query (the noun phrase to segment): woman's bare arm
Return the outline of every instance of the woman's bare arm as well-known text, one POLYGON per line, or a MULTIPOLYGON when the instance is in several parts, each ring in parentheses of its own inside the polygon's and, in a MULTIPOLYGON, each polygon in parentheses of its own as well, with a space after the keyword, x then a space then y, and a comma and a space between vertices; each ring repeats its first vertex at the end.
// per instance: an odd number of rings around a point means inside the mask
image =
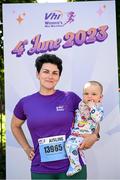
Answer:
POLYGON ((99 134, 100 128, 100 126, 99 123, 94 133, 90 134, 87 134, 81 135, 84 139, 81 145, 80 144, 80 149, 84 149, 82 150, 87 149, 88 149, 92 147, 93 144, 97 141, 98 141, 99 134))
POLYGON ((23 131, 22 126, 24 123, 24 121, 19 119, 14 115, 13 115, 11 123, 11 128, 12 132, 15 137, 17 141, 22 147, 27 154, 29 159, 32 160, 34 157, 34 150, 29 144, 27 140, 23 131))

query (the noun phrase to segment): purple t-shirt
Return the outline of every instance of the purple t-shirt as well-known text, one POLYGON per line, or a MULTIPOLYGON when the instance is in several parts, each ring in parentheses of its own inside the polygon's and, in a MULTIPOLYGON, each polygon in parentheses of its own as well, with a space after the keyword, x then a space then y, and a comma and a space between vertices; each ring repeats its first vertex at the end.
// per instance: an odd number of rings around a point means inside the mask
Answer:
POLYGON ((19 101, 15 107, 14 112, 15 116, 20 119, 23 120, 27 120, 27 125, 31 135, 34 146, 35 152, 35 156, 32 162, 31 167, 31 171, 37 173, 60 173, 65 172, 68 168, 69 163, 68 159, 61 160, 57 161, 47 162, 41 162, 40 158, 39 149, 38 139, 48 137, 60 135, 64 135, 67 137, 66 138, 70 135, 72 123, 74 119, 74 112, 78 107, 78 105, 81 99, 75 93, 71 92, 66 92, 58 90, 56 90, 56 92, 52 95, 48 95, 46 96, 42 95, 38 92, 29 96, 27 96, 23 98, 19 101))

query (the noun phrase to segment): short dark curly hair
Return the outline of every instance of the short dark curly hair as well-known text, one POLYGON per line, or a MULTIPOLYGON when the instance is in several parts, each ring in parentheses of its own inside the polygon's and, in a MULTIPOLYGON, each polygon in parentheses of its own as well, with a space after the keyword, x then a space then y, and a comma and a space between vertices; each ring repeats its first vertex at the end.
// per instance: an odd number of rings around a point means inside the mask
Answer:
POLYGON ((54 54, 44 54, 38 57, 37 58, 35 62, 35 66, 37 70, 38 74, 39 73, 41 69, 43 64, 45 63, 49 63, 54 64, 58 67, 59 71, 59 75, 61 75, 63 67, 62 66, 62 60, 54 54))

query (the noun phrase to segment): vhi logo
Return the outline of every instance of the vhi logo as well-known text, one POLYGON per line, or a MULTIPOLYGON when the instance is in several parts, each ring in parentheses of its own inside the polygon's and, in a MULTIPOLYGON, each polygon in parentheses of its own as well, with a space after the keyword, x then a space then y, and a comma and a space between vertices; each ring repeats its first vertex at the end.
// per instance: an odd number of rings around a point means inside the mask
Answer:
POLYGON ((72 11, 64 13, 62 11, 58 10, 56 10, 49 12, 45 13, 45 27, 61 27, 69 23, 69 24, 73 22, 74 21, 75 13, 72 11))
POLYGON ((45 13, 45 20, 59 20, 63 15, 63 13, 61 11, 57 10, 54 11, 49 13, 45 13))

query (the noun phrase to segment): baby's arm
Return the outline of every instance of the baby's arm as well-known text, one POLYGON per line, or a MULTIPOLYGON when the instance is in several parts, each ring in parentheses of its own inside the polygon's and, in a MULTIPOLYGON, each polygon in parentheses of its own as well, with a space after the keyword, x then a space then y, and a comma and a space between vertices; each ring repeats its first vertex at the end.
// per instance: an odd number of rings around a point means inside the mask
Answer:
POLYGON ((98 123, 103 120, 104 110, 103 112, 103 107, 100 105, 95 105, 91 107, 90 110, 90 115, 93 121, 94 121, 98 123))

